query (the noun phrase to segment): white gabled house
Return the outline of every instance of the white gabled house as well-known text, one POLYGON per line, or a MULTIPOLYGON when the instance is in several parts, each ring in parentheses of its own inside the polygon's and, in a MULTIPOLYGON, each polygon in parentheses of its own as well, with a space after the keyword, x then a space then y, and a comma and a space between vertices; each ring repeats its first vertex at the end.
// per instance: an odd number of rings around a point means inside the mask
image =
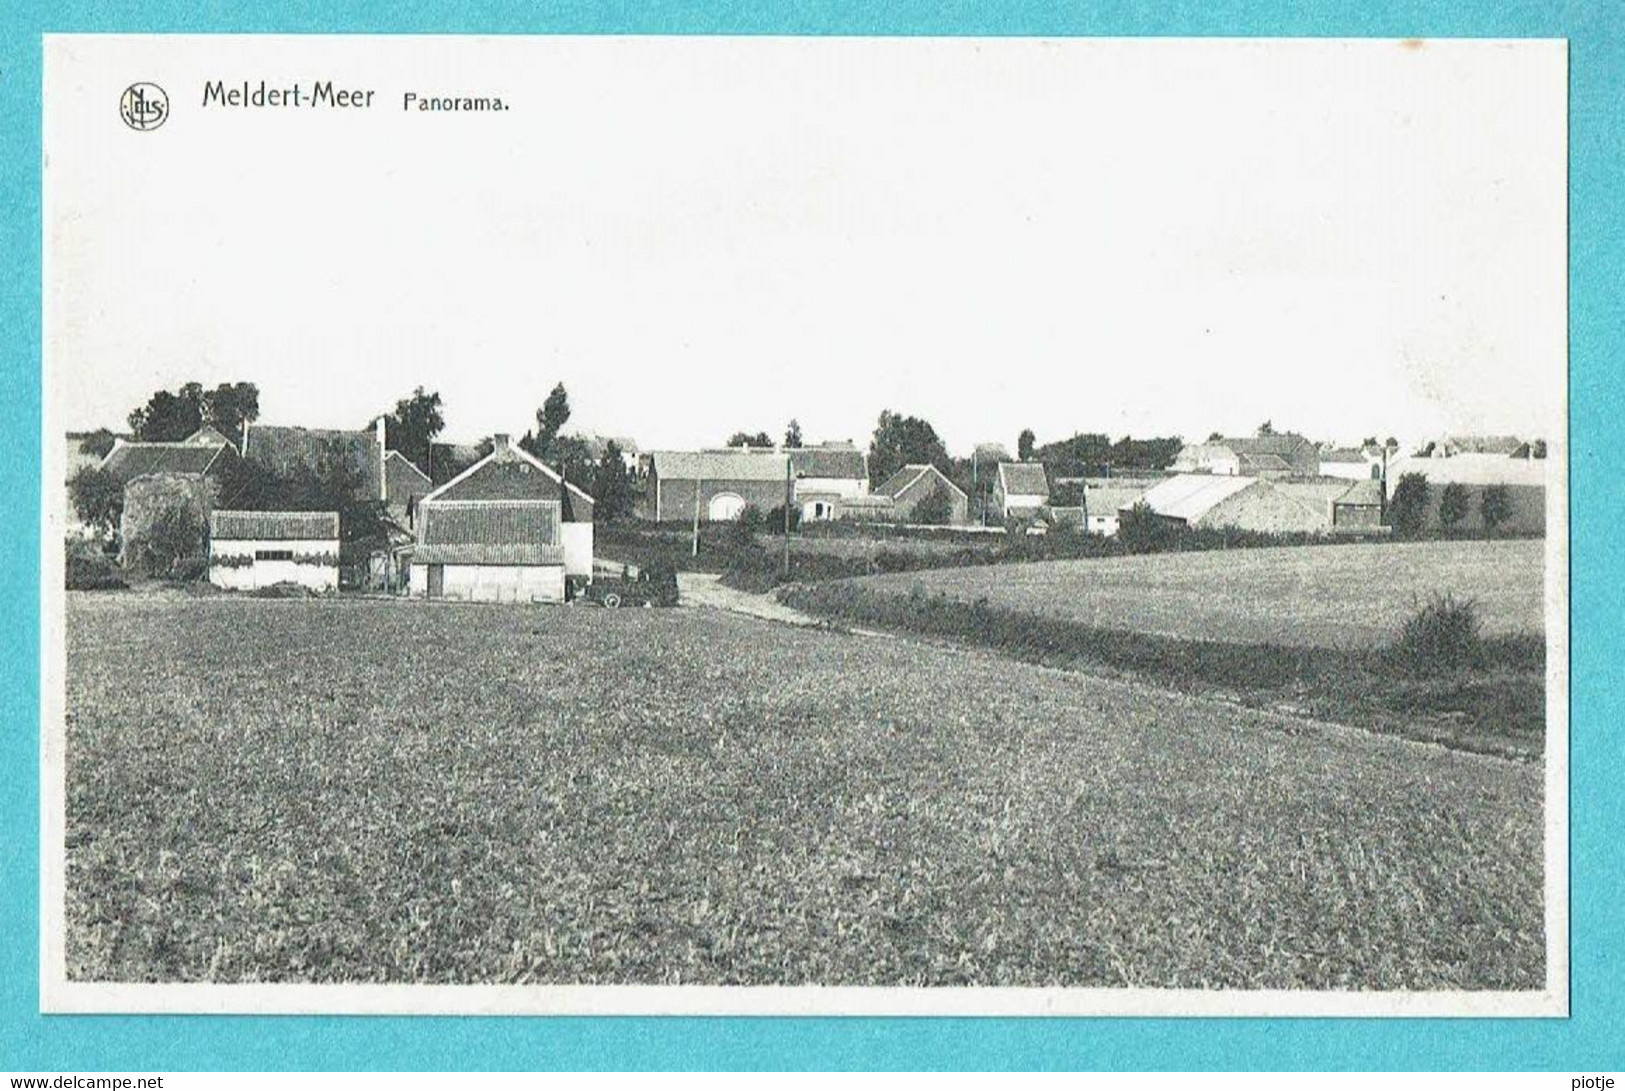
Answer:
POLYGON ((563 602, 567 576, 591 577, 593 552, 593 499, 540 460, 497 435, 491 453, 419 500, 413 518, 417 540, 410 561, 409 592, 416 597, 495 601, 563 602))
POLYGON ((340 544, 340 520, 337 512, 282 512, 217 510, 210 515, 209 582, 221 587, 236 590, 251 590, 281 583, 296 584, 315 591, 337 591, 339 584, 340 544))

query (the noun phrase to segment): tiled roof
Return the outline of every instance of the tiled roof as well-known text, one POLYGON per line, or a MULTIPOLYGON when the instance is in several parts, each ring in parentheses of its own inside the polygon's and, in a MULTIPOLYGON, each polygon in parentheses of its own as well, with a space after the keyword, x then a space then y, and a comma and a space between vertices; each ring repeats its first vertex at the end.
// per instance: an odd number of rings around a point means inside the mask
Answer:
POLYGON ((787 470, 787 456, 777 452, 736 449, 725 451, 657 451, 652 454, 655 475, 668 480, 751 481, 784 481, 787 470))
POLYGON ((1265 471, 1290 471, 1291 464, 1278 454, 1270 453, 1247 453, 1243 452, 1238 455, 1238 467, 1243 473, 1265 471))
POLYGON ((115 447, 102 463, 102 467, 125 481, 148 474, 161 473, 200 474, 206 472, 228 445, 222 444, 211 446, 181 442, 167 443, 123 443, 115 447))
MULTIPOLYGON (((1255 484, 1258 479, 1231 475, 1181 474, 1164 481, 1144 493, 1136 502, 1145 504, 1158 514, 1191 522, 1196 521, 1221 502, 1255 484)), ((1133 507, 1133 502, 1122 507, 1133 507)))
POLYGON ((856 480, 868 479, 866 452, 854 449, 828 448, 795 448, 788 451, 793 472, 804 477, 856 480))
POLYGON ((998 470, 1005 495, 1030 495, 1047 496, 1050 491, 1044 466, 1040 463, 1000 463, 998 470))
POLYGON ((1381 482, 1376 479, 1355 482, 1341 495, 1336 498, 1336 503, 1349 505, 1378 506, 1382 504, 1381 482))
POLYGON ((1087 487, 1084 504, 1090 514, 1097 517, 1104 516, 1115 516, 1121 509, 1131 507, 1148 491, 1146 486, 1141 485, 1087 487))
POLYGON ((1468 435, 1448 436, 1445 441, 1446 445, 1464 453, 1495 454, 1510 455, 1522 446, 1522 442, 1518 437, 1510 435, 1468 435))
POLYGON ((909 464, 898 470, 873 491, 877 494, 881 494, 895 498, 930 468, 925 464, 909 464))
POLYGON ((563 563, 563 551, 559 531, 559 505, 557 501, 520 501, 512 500, 461 502, 428 500, 419 505, 417 512, 419 543, 413 554, 414 563, 429 563, 514 565, 563 563))
POLYGON ((339 536, 339 515, 335 512, 275 512, 216 510, 211 515, 211 539, 220 540, 337 540, 339 536))
POLYGON ((1363 449, 1345 448, 1335 448, 1321 451, 1319 456, 1321 463, 1336 463, 1367 464, 1369 460, 1363 449))

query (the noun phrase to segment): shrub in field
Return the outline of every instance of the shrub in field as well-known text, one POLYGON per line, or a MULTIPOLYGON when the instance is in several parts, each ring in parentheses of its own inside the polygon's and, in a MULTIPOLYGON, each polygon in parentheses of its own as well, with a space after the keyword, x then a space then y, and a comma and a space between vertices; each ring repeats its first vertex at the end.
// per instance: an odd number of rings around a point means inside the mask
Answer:
POLYGON ((69 552, 65 559, 65 586, 67 590, 123 590, 128 586, 118 573, 113 561, 101 553, 69 552))
POLYGON ((730 550, 755 547, 755 534, 762 527, 763 517, 761 510, 753 505, 747 505, 740 513, 737 519, 722 524, 721 534, 723 547, 730 550))
POLYGON ((657 559, 640 571, 640 580, 648 584, 650 600, 654 605, 663 607, 676 606, 679 600, 679 594, 676 568, 669 560, 657 559))
POLYGON ((1430 676, 1466 669, 1480 662, 1483 655, 1480 610, 1475 600, 1457 598, 1450 593, 1433 596, 1404 622, 1396 639, 1390 648, 1390 656, 1403 671, 1416 676, 1430 676))
POLYGON ((169 579, 180 582, 196 582, 207 578, 211 562, 207 555, 194 553, 175 557, 172 561, 168 575, 169 579))
POLYGON ((1426 477, 1415 472, 1401 475, 1394 489, 1388 505, 1389 523, 1395 534, 1404 537, 1413 537, 1422 532, 1430 490, 1426 477))
POLYGON ((1486 487, 1481 494, 1480 503, 1481 518, 1487 531, 1494 533, 1511 518, 1511 494, 1506 485, 1494 484, 1486 487))
POLYGON ((952 497, 946 487, 939 487, 916 505, 913 516, 913 521, 920 524, 937 526, 951 524, 953 512, 952 497))
MULTIPOLYGON (((786 506, 781 504, 768 511, 764 518, 763 529, 769 534, 783 536, 786 528, 786 506)), ((791 504, 788 509, 788 530, 795 532, 801 529, 802 519, 801 511, 799 505, 791 504)))
POLYGON ((1445 531, 1454 530, 1468 515, 1470 504, 1470 494, 1466 486, 1458 482, 1453 482, 1446 485, 1441 495, 1439 506, 1439 520, 1445 531))
POLYGON ((1137 502, 1131 509, 1120 516, 1117 540, 1123 550, 1130 553, 1158 552, 1172 548, 1179 540, 1181 533, 1180 528, 1157 516, 1147 504, 1137 502))

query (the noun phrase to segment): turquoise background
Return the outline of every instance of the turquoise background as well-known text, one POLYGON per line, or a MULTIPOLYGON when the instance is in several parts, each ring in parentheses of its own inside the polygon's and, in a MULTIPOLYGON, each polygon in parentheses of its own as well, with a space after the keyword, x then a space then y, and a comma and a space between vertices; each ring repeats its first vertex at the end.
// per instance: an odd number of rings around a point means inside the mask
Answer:
POLYGON ((803 0, 628 4, 583 0, 546 6, 509 0, 472 0, 448 5, 271 0, 250 6, 176 0, 0 4, 0 224, 8 266, 0 280, 0 477, 5 533, 0 534, 0 601, 9 653, 0 674, 0 937, 0 1071, 688 1067, 1460 1069, 1625 1069, 1625 821, 1625 724, 1622 567, 1622 390, 1625 211, 1623 5, 1596 0, 1569 4, 1479 1, 1270 4, 1261 1, 1060 4, 1017 0, 893 0, 865 5, 803 0), (78 1017, 38 1015, 38 584, 40 355, 40 34, 48 32, 264 32, 303 32, 973 35, 1218 35, 1456 37, 1565 37, 1571 40, 1572 855, 1572 1018, 1565 1020, 1063 1020, 508 1018, 78 1017))

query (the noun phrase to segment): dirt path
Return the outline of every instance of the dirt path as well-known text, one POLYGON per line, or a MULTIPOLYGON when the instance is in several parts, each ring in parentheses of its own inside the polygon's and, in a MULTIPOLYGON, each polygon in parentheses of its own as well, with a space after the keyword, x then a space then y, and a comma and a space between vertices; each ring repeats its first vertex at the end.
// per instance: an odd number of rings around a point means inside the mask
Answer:
POLYGON ((678 577, 680 605, 713 608, 793 625, 819 627, 824 624, 820 619, 785 606, 769 595, 748 593, 722 585, 718 575, 701 573, 679 572, 678 577))

